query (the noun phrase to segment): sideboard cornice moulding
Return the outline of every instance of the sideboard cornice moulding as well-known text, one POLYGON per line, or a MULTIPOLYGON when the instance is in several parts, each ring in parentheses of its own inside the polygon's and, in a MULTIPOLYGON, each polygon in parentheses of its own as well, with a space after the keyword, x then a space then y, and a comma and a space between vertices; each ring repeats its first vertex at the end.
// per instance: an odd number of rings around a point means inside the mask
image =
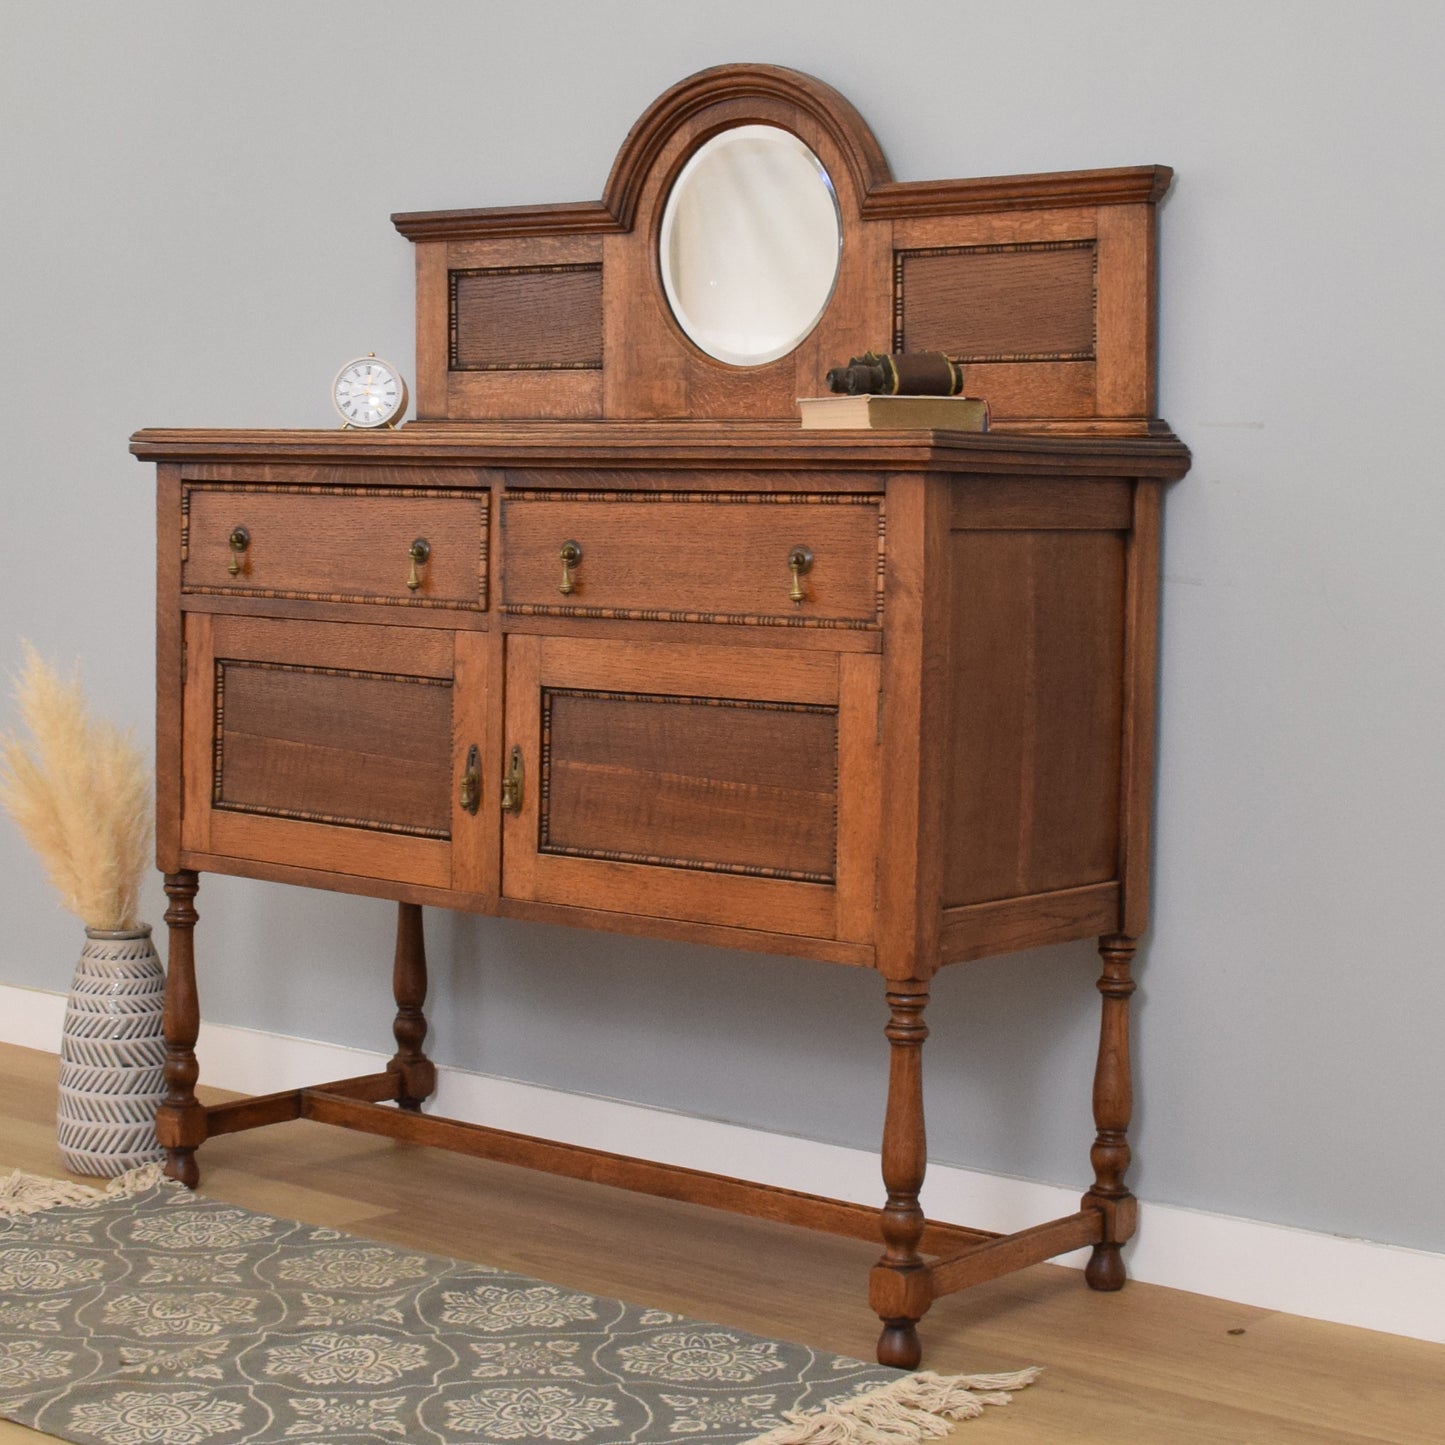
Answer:
POLYGON ((1190 453, 1162 422, 1150 436, 1075 435, 994 430, 987 434, 940 432, 801 432, 796 422, 713 424, 705 421, 533 423, 512 420, 487 423, 410 423, 393 431, 365 433, 328 430, 144 429, 130 439, 134 455, 155 462, 223 461, 350 464, 362 460, 379 465, 426 465, 439 460, 498 468, 540 462, 581 467, 606 462, 661 469, 684 465, 726 468, 762 465, 808 470, 825 461, 831 469, 877 473, 881 470, 948 471, 965 464, 970 472, 1003 476, 1051 476, 1065 463, 1072 474, 1176 480, 1187 472, 1190 453))

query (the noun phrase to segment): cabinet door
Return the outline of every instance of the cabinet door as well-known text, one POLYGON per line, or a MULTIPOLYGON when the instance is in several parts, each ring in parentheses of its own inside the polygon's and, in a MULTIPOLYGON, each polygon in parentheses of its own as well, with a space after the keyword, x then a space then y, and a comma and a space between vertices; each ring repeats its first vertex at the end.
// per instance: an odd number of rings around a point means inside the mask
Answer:
POLYGON ((472 744, 484 749, 485 661, 481 635, 444 630, 190 614, 186 623, 187 656, 184 717, 183 847, 194 852, 471 892, 480 888, 480 823, 463 804, 460 785, 472 744))
POLYGON ((507 639, 507 751, 521 766, 520 804, 503 825, 503 892, 512 898, 807 936, 865 941, 871 937, 876 819, 877 657, 708 645, 634 643, 513 635, 507 639))

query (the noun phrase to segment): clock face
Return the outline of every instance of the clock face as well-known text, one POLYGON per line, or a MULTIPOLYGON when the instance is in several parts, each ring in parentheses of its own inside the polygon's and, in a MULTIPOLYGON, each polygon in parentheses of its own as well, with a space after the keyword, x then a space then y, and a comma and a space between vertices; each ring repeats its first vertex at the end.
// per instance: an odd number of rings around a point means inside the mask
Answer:
POLYGON ((405 410, 408 398, 406 385, 395 368, 373 356, 349 361, 338 373, 333 384, 333 402, 346 424, 354 427, 371 428, 388 425, 405 410))

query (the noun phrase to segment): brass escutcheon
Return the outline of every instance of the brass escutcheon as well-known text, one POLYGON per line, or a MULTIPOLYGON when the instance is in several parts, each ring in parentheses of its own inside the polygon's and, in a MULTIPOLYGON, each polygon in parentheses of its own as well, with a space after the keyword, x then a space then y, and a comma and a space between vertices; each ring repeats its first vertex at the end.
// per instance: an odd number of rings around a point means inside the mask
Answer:
POLYGON ((459 793, 459 804, 463 810, 473 815, 477 814, 481 797, 481 776, 479 748, 473 743, 466 754, 465 767, 461 779, 459 793))
POLYGON ((229 573, 232 577, 238 576, 242 569, 242 556, 248 548, 251 540, 249 530, 243 525, 238 525, 229 533, 228 542, 232 554, 228 569, 229 573))
POLYGON ((571 595, 576 589, 575 571, 583 556, 582 549, 575 540, 568 540, 561 546, 559 554, 562 565, 562 575, 558 590, 565 595, 571 595))
POLYGON ((408 555, 411 560, 410 572, 406 584, 409 590, 416 591, 421 585, 421 579, 417 569, 428 562, 431 549, 428 541, 423 538, 416 538, 408 550, 408 555))
POLYGON ((814 557, 809 548, 801 544, 791 548, 787 559, 792 578, 789 593, 789 597, 795 606, 800 606, 805 599, 805 593, 801 577, 813 567, 814 557))
POLYGON ((516 814, 521 812, 523 793, 523 755, 520 746, 514 745, 511 750, 507 772, 503 777, 501 793, 501 807, 504 812, 516 814))

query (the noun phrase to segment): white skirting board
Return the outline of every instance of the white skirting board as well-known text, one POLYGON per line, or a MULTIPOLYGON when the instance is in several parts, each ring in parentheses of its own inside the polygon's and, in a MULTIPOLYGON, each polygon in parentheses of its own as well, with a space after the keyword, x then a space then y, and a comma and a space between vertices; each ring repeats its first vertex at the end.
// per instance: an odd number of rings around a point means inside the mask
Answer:
MULTIPOLYGON (((1131 1278, 1259 1307, 1445 1343, 1445 1256, 1173 1206, 1140 1201, 1138 1237, 1125 1249, 1131 1278)), ((875 1153, 604 1098, 582 1095, 440 1066, 438 1094, 427 1110, 466 1121, 868 1204, 881 1203, 882 1188, 875 1153)), ((239 1092, 260 1093, 374 1072, 384 1065, 384 1054, 237 1027, 203 1023, 197 1048, 204 1083, 239 1092)), ((1008 1233, 1075 1210, 1084 1180, 1073 1190, 931 1162, 923 1201, 930 1217, 1008 1233)), ((57 1052, 65 995, 0 984, 0 1042, 57 1052)), ((1057 1262, 1081 1268, 1088 1251, 1079 1251, 1057 1262)))

